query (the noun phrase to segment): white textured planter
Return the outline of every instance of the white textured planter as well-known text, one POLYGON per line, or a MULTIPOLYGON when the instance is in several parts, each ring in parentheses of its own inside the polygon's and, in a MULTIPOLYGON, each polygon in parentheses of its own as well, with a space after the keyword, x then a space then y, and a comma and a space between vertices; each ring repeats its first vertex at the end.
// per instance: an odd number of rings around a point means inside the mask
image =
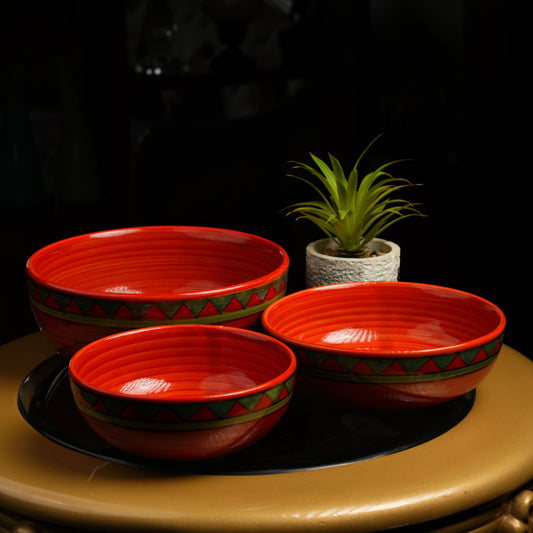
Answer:
POLYGON ((351 258, 335 257, 322 253, 331 241, 326 238, 311 242, 306 249, 306 286, 310 287, 347 282, 362 281, 397 281, 400 263, 400 247, 393 242, 377 238, 370 241, 369 248, 373 251, 382 254, 366 258, 351 258))

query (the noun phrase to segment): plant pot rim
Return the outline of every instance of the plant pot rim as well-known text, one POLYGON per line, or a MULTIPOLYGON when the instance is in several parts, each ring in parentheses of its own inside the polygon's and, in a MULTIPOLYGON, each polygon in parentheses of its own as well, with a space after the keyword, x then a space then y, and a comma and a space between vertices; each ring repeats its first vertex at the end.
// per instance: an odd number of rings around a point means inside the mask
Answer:
POLYGON ((380 255, 357 258, 335 256, 324 253, 323 251, 329 243, 334 242, 328 236, 311 242, 306 246, 306 253, 316 256, 327 258, 336 261, 355 262, 372 261, 394 252, 399 255, 400 247, 395 242, 380 238, 374 238, 370 243, 372 251, 378 251, 382 252, 380 255))

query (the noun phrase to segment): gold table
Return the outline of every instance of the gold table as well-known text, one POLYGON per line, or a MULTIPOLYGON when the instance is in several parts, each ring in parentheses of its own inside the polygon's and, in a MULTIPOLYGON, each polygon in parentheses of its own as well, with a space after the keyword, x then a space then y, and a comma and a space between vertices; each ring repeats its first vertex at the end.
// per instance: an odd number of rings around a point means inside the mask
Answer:
POLYGON ((150 471, 103 460, 70 450, 47 439, 26 423, 17 409, 18 389, 25 375, 54 352, 41 333, 35 333, 0 346, 0 397, 2 430, 0 444, 0 530, 22 533, 40 531, 217 532, 367 532, 398 528, 402 531, 477 532, 528 532, 533 530, 533 362, 505 345, 492 372, 478 388, 475 402, 469 414, 450 430, 431 440, 403 451, 345 465, 297 472, 262 475, 180 475, 150 471))

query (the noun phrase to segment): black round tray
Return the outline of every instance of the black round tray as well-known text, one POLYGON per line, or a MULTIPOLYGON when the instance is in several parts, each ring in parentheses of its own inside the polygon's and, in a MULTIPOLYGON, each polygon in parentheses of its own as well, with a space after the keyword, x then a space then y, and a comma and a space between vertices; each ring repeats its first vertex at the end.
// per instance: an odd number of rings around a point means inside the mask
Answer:
POLYGON ((77 410, 70 390, 66 360, 56 354, 39 365, 24 379, 19 391, 18 404, 21 414, 32 427, 47 438, 67 448, 95 457, 132 466, 179 473, 240 475, 251 474, 270 474, 337 466, 397 452, 426 442, 442 434, 457 424, 467 415, 474 403, 475 391, 441 405, 402 411, 366 411, 341 406, 308 396, 296 390, 288 410, 277 426, 259 442, 241 451, 215 459, 186 462, 177 462, 154 460, 129 455, 107 444, 90 428, 77 410))

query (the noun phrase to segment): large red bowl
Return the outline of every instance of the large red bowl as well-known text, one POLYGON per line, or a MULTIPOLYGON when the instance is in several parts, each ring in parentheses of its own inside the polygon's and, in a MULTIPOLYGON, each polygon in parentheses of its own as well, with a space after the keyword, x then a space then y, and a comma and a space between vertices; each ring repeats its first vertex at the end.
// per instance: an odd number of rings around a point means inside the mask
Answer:
POLYGON ((86 344, 96 339, 128 329, 176 324, 224 324, 251 329, 257 325, 263 309, 285 293, 289 261, 287 253, 278 245, 261 237, 232 230, 198 227, 159 226, 120 229, 80 235, 53 243, 35 252, 29 259, 26 267, 29 295, 34 315, 41 329, 58 352, 68 358, 86 344))
POLYGON ((284 342, 294 350, 298 361, 300 383, 314 393, 342 403, 365 408, 392 409, 433 405, 453 399, 473 390, 490 371, 501 348, 506 318, 497 306, 481 297, 451 288, 407 282, 361 282, 326 286, 307 289, 282 298, 268 307, 262 315, 263 327, 268 333, 284 342))
POLYGON ((287 346, 273 338, 257 332, 232 327, 209 325, 176 325, 134 330, 100 339, 79 350, 69 361, 69 377, 76 405, 91 427, 106 441, 119 449, 139 456, 171 460, 200 460, 231 453, 250 445, 268 433, 277 423, 287 409, 293 392, 296 361, 294 354, 287 346))

